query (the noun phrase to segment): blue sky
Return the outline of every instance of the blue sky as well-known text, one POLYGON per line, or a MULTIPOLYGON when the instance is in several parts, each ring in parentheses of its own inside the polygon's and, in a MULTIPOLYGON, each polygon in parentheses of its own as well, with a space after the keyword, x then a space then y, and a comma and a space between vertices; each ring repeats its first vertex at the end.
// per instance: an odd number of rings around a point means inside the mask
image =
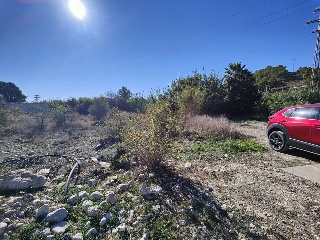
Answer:
POLYGON ((0 81, 13 82, 28 96, 28 101, 32 101, 35 94, 39 94, 42 99, 65 99, 69 97, 91 97, 104 95, 108 92, 116 92, 123 86, 127 87, 131 92, 147 94, 154 89, 162 89, 168 86, 174 79, 192 74, 193 70, 209 73, 213 69, 223 77, 225 67, 232 63, 241 61, 252 72, 269 66, 285 65, 290 72, 304 66, 312 67, 316 36, 310 34, 317 24, 305 25, 308 20, 317 19, 318 15, 313 12, 320 4, 317 0, 292 0, 288 1, 270 0, 218 0, 188 0, 82 0, 87 13, 83 20, 78 20, 68 9, 68 0, 0 0, 0 81))

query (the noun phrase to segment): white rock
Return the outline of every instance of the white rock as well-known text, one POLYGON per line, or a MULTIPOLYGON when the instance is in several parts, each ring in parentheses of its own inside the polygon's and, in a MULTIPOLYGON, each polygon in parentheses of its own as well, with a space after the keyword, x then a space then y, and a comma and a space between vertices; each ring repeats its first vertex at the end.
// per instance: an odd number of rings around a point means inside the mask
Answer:
POLYGON ((46 221, 51 222, 60 222, 66 218, 68 214, 68 211, 64 208, 60 208, 48 214, 45 218, 46 221))
POLYGON ((102 226, 106 225, 107 220, 106 217, 102 217, 104 218, 101 218, 100 222, 100 226, 102 226))
POLYGON ((50 228, 47 228, 43 229, 41 232, 40 230, 40 234, 42 237, 46 237, 51 234, 51 232, 50 228))
POLYGON ((92 225, 91 222, 92 221, 87 221, 85 225, 86 228, 88 228, 92 225))
POLYGON ((102 198, 103 196, 103 194, 101 192, 97 191, 96 191, 92 193, 91 196, 92 197, 94 198, 92 199, 98 200, 102 198))
POLYGON ((127 226, 125 225, 127 224, 123 223, 117 227, 118 231, 122 232, 126 231, 127 226))
POLYGON ((186 164, 185 162, 185 168, 191 168, 192 165, 191 162, 187 162, 186 164))
POLYGON ((115 193, 113 192, 108 192, 106 197, 106 201, 111 204, 112 204, 116 201, 115 197, 115 193))
POLYGON ((86 209, 93 205, 93 202, 90 200, 85 200, 82 205, 85 209, 86 209))
POLYGON ((68 222, 66 221, 62 221, 58 223, 51 227, 53 228, 51 229, 54 234, 62 234, 67 230, 68 226, 68 222))
POLYGON ((8 218, 6 218, 2 221, 5 223, 10 223, 12 221, 8 218))
POLYGON ((141 239, 139 240, 148 240, 149 238, 147 233, 144 233, 141 239))
POLYGON ((90 179, 88 182, 88 186, 91 187, 95 185, 96 185, 97 180, 95 179, 90 179))
POLYGON ((161 187, 157 185, 155 185, 151 187, 151 189, 152 193, 159 194, 163 191, 161 187))
POLYGON ((32 174, 31 172, 24 170, 19 170, 17 171, 13 171, 0 176, 0 191, 9 191, 24 190, 32 188, 38 188, 43 187, 47 180, 44 176, 36 174, 32 174))
POLYGON ((98 206, 92 206, 88 208, 87 213, 89 217, 91 217, 98 216, 100 212, 98 208, 98 206))
POLYGON ((186 225, 186 220, 179 220, 179 224, 183 226, 186 225))
POLYGON ((0 222, 0 235, 4 233, 7 227, 7 223, 4 222, 0 222))
POLYGON ((74 236, 72 236, 71 240, 83 240, 83 235, 80 233, 75 234, 74 236))
POLYGON ((49 212, 49 205, 47 204, 42 205, 38 210, 37 208, 35 216, 37 218, 41 218, 47 216, 49 212))

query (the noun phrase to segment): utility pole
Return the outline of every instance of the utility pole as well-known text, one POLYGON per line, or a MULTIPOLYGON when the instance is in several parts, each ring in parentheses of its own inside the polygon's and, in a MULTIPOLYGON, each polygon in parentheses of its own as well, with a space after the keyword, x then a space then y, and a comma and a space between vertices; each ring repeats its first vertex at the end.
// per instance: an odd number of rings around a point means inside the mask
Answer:
POLYGON ((34 99, 37 104, 39 99, 40 99, 40 95, 36 95, 35 94, 34 99))
MULTIPOLYGON (((317 37, 316 42, 314 54, 313 66, 312 73, 312 78, 310 83, 310 87, 313 88, 315 79, 319 78, 319 74, 320 62, 320 44, 319 46, 320 40, 320 14, 317 20, 310 20, 305 24, 307 25, 313 23, 318 23, 318 25, 317 29, 313 30, 312 33, 317 33, 317 37)), ((319 7, 315 9, 313 13, 320 12, 320 8, 319 7)))

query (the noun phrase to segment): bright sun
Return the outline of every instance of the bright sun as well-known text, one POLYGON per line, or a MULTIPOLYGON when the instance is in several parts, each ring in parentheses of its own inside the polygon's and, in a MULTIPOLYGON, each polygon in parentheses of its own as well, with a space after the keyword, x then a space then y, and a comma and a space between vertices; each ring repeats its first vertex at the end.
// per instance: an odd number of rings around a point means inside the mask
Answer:
POLYGON ((85 7, 81 1, 79 0, 69 0, 69 4, 68 2, 69 8, 70 10, 73 15, 77 18, 81 20, 86 16, 86 11, 85 7))

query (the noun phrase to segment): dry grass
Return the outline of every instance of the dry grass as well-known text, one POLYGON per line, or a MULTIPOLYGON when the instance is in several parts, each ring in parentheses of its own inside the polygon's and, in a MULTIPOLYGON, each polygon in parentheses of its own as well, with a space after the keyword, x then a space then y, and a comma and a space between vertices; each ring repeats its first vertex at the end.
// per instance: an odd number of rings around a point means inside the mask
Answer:
POLYGON ((232 136, 236 136, 240 134, 236 131, 236 130, 231 124, 229 120, 224 116, 212 117, 205 115, 199 115, 188 118, 185 124, 185 130, 190 131, 195 131, 199 133, 200 135, 205 136, 225 136, 223 137, 232 136))

